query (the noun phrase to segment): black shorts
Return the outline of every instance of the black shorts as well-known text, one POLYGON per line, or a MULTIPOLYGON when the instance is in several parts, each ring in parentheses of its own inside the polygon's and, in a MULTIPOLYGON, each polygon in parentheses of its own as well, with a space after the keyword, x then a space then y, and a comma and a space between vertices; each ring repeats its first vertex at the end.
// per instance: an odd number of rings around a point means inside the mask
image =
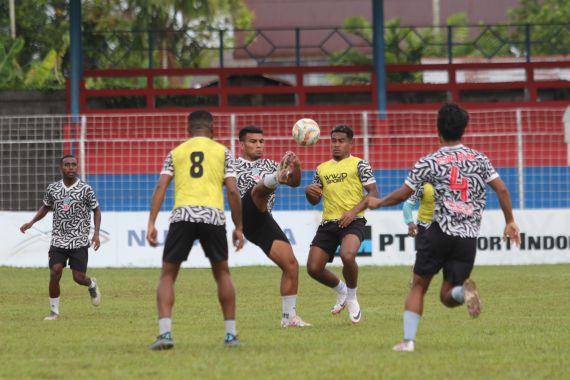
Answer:
POLYGON ((88 259, 88 246, 83 247, 74 249, 68 249, 52 246, 50 246, 49 253, 49 268, 56 264, 63 264, 64 268, 67 264, 68 259, 69 261, 69 265, 71 269, 82 273, 86 273, 87 269, 88 259))
POLYGON ((422 277, 427 277, 435 275, 443 268, 443 272, 444 280, 449 282, 454 286, 462 285, 465 280, 469 277, 473 268, 476 254, 476 238, 465 238, 449 235, 443 232, 437 222, 433 222, 422 234, 418 233, 416 241, 416 260, 414 266, 414 273, 422 277))
POLYGON ((345 228, 340 228, 337 221, 328 222, 319 226, 315 236, 310 245, 312 246, 316 246, 324 250, 329 256, 329 262, 332 262, 336 251, 342 240, 346 235, 351 234, 356 235, 362 243, 364 238, 366 219, 364 218, 357 218, 345 228))
POLYGON ((204 223, 199 223, 183 221, 179 222, 171 223, 167 235, 163 253, 163 261, 177 263, 186 261, 188 257, 195 240, 199 239, 206 256, 213 262, 219 262, 228 260, 228 246, 225 225, 215 225, 204 223))
POLYGON ((247 240, 253 243, 262 249, 265 254, 269 255, 273 242, 277 240, 289 243, 288 239, 269 211, 260 211, 254 203, 252 196, 252 186, 244 195, 242 199, 242 208, 243 230, 245 236, 247 240))

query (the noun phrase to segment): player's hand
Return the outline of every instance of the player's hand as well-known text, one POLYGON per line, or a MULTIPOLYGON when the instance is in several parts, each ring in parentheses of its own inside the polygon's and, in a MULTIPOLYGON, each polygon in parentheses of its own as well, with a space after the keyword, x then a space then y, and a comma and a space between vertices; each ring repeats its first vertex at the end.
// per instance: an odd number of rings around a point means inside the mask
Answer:
POLYGON ((516 223, 513 221, 506 224, 503 235, 503 240, 504 242, 507 238, 508 239, 512 242, 518 247, 520 246, 520 232, 519 228, 516 223))
POLYGON ((27 223, 23 224, 20 228, 20 231, 23 233, 25 233, 25 231, 31 228, 33 224, 34 223, 27 223))
POLYGON ((313 183, 305 187, 305 193, 310 196, 315 198, 319 198, 319 200, 322 196, 322 185, 317 183, 313 183))
POLYGON ((92 246, 96 252, 99 249, 100 245, 100 240, 98 232, 97 234, 94 234, 91 240, 92 244, 92 246))
POLYGON ((235 228, 232 234, 232 238, 233 244, 236 250, 237 251, 238 251, 243 248, 244 244, 244 238, 243 234, 242 229, 239 229, 235 228))
POLYGON ((380 199, 375 197, 370 196, 366 198, 366 207, 370 209, 375 209, 381 207, 382 202, 381 201, 380 199))
POLYGON ((412 222, 408 224, 408 236, 415 237, 417 234, 417 225, 414 223, 412 222))
POLYGON ((154 225, 155 224, 149 224, 147 228, 147 231, 146 238, 150 246, 154 247, 158 246, 157 233, 157 231, 154 225))
POLYGON ((356 215, 355 211, 350 210, 345 212, 344 212, 340 219, 339 220, 338 224, 340 228, 344 228, 351 224, 354 219, 355 219, 356 215))

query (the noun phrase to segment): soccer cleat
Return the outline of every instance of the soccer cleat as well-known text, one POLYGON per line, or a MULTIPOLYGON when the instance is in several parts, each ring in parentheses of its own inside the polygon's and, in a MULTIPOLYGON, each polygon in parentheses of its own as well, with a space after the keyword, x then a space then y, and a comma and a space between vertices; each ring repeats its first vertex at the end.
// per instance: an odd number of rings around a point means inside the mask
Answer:
POLYGON ((170 349, 174 347, 174 345, 172 337, 171 332, 167 332, 163 334, 158 336, 155 342, 150 345, 150 349, 153 350, 166 350, 170 349))
POLYGON ((285 318, 281 320, 281 327, 283 328, 296 327, 309 327, 313 325, 302 320, 299 316, 295 316, 295 317, 289 319, 285 319, 285 318))
POLYGON ((101 300, 101 294, 95 278, 90 279, 95 283, 95 287, 93 288, 89 287, 88 289, 91 299, 92 303, 94 306, 98 306, 100 304, 101 300))
POLYGON ((294 153, 290 151, 287 151, 279 164, 277 172, 277 179, 279 183, 286 183, 289 175, 289 169, 295 157, 294 153))
POLYGON ((239 347, 241 344, 237 336, 230 333, 226 333, 224 340, 224 346, 227 347, 239 347))
POLYGON ((413 340, 403 340, 403 341, 395 345, 392 349, 393 351, 402 352, 414 352, 415 348, 415 345, 413 340))
POLYGON ((48 321, 49 320, 58 320, 60 317, 60 315, 52 311, 51 311, 49 315, 44 318, 44 320, 48 321))
POLYGON ((345 309, 346 305, 347 291, 340 293, 337 292, 337 297, 336 302, 332 309, 331 310, 331 314, 336 315, 340 313, 341 311, 345 309))
POLYGON ((353 324, 356 324, 360 322, 361 316, 361 312, 360 307, 358 302, 355 298, 354 300, 349 300, 346 302, 350 319, 353 324))
POLYGON ((465 303, 469 314, 472 318, 476 318, 480 315, 482 308, 478 290, 477 289, 474 281, 470 279, 466 279, 463 285, 465 303))

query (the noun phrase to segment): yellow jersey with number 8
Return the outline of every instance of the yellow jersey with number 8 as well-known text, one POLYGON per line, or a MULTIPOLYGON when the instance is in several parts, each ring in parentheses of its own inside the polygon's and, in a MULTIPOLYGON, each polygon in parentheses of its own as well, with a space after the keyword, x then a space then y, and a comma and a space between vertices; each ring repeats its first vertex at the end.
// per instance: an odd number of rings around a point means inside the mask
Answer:
POLYGON ((223 186, 225 167, 225 146, 207 137, 194 137, 176 147, 172 152, 174 172, 174 196, 175 200, 174 209, 183 206, 206 206, 224 210, 223 195, 223 186))

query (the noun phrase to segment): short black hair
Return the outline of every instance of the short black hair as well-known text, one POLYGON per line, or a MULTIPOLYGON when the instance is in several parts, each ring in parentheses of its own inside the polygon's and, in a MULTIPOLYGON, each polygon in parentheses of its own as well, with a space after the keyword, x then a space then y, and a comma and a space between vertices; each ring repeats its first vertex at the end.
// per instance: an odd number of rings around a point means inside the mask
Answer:
POLYGON ((333 133, 344 133, 347 135, 348 139, 353 139, 354 133, 352 129, 348 126, 344 124, 341 124, 334 127, 331 132, 331 137, 333 133))
POLYGON ((254 125, 249 125, 240 129, 239 134, 239 141, 244 141, 246 134, 251 133, 256 133, 261 134, 263 133, 262 129, 254 125))
POLYGON ((190 131, 200 129, 212 129, 213 125, 213 117, 211 113, 207 111, 203 110, 198 110, 189 114, 188 119, 188 130, 190 131))
POLYGON ((62 156, 59 161, 60 166, 63 166, 63 163, 64 159, 68 158, 72 158, 76 159, 76 157, 72 154, 67 154, 63 156, 62 156))
POLYGON ((438 131, 440 135, 444 140, 449 141, 457 140, 461 139, 468 124, 469 118, 467 111, 466 111, 458 105, 453 103, 446 103, 438 110, 437 125, 438 131))

